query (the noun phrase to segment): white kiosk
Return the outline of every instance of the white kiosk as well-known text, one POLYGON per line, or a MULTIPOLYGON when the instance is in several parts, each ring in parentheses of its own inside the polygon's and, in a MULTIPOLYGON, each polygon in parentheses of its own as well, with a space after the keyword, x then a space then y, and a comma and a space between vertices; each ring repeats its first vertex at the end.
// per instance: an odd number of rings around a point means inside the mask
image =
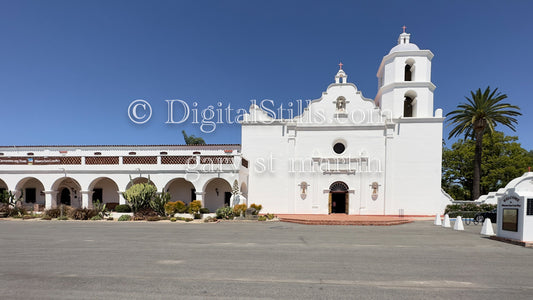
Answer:
POLYGON ((517 178, 508 183, 505 188, 499 190, 495 195, 498 200, 497 217, 497 238, 501 239, 508 240, 529 246, 533 246, 533 172, 529 172, 517 178))

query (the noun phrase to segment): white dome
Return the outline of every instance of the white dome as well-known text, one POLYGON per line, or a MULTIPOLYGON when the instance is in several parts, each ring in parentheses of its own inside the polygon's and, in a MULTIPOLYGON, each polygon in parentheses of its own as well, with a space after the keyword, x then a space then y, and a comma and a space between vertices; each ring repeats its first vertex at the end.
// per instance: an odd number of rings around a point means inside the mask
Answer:
POLYGON ((389 54, 396 52, 409 51, 415 51, 420 50, 419 48, 416 44, 408 43, 406 44, 399 44, 394 47, 390 50, 389 54))
POLYGON ((420 50, 418 46, 415 44, 410 43, 410 34, 404 32, 399 36, 398 41, 398 45, 397 45, 390 50, 389 54, 396 52, 409 51, 415 51, 420 50))

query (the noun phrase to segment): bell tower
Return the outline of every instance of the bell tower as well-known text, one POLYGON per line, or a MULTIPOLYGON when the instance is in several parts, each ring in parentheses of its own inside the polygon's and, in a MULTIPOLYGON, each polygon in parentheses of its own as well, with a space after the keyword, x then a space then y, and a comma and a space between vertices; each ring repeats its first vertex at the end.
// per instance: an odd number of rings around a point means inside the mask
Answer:
POLYGON ((405 32, 405 25, 404 30, 399 36, 397 45, 390 50, 389 54, 383 57, 382 61, 377 74, 378 80, 378 92, 375 99, 376 105, 380 107, 385 115, 394 119, 403 118, 428 118, 433 117, 433 94, 435 86, 431 81, 431 61, 434 55, 430 50, 420 50, 418 46, 410 42, 410 34, 405 32))

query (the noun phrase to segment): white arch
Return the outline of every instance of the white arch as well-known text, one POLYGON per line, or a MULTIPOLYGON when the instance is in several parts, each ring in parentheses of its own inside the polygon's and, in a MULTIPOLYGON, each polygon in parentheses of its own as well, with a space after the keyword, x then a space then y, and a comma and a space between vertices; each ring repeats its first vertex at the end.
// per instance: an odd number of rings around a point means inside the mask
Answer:
MULTIPOLYGON (((98 177, 92 181, 89 185, 87 190, 92 197, 95 189, 102 189, 102 199, 94 199, 99 200, 105 203, 119 203, 118 184, 112 179, 108 177, 98 177)), ((91 200, 93 199, 88 199, 91 200)))
POLYGON ((0 189, 10 190, 9 189, 9 188, 6 182, 4 181, 0 178, 0 189))
POLYGON ((196 192, 196 188, 194 184, 184 178, 174 178, 169 180, 165 186, 163 191, 170 193, 172 202, 181 201, 187 204, 191 202, 192 198, 196 199, 196 195, 192 196, 193 190, 196 192))
POLYGON ((126 186, 124 190, 125 191, 131 187, 133 182, 133 184, 144 183, 148 183, 148 182, 153 185, 157 187, 154 182, 150 179, 150 180, 146 177, 135 177, 137 178, 132 178, 132 179, 126 186))
POLYGON ((68 198, 69 196, 70 206, 77 207, 82 207, 82 203, 81 186, 79 182, 75 179, 71 177, 61 177, 54 182, 51 187, 51 191, 57 191, 56 200, 57 205, 61 203, 62 194, 63 195, 67 194, 65 191, 68 190, 68 198))
POLYGON ((44 190, 45 190, 44 183, 43 185, 42 181, 34 177, 25 177, 18 181, 15 187, 15 193, 16 197, 20 197, 22 195, 24 198, 24 202, 28 204, 27 200, 26 189, 35 189, 35 195, 36 199, 35 204, 45 204, 44 190))
MULTIPOLYGON (((204 207, 208 208, 210 211, 214 211, 219 208, 224 206, 228 201, 232 190, 231 185, 226 179, 222 178, 213 178, 207 181, 203 189, 204 193, 204 207)), ((231 203, 228 204, 231 205, 231 203)))

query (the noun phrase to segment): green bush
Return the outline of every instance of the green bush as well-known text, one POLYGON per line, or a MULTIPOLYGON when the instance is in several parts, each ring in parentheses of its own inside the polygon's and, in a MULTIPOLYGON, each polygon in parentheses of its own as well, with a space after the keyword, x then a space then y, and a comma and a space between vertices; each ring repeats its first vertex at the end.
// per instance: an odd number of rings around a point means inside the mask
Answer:
POLYGON ((184 213, 188 212, 189 208, 189 206, 185 204, 185 203, 181 201, 177 201, 176 204, 177 213, 184 213))
POLYGON ((200 210, 201 215, 202 214, 206 214, 210 213, 209 209, 204 207, 203 206, 200 210))
POLYGON ((178 220, 174 217, 173 217, 171 218, 170 219, 171 222, 175 222, 178 220))
POLYGON ((255 215, 259 214, 260 210, 261 212, 262 206, 263 205, 252 203, 250 206, 250 208, 254 208, 256 211, 254 212, 254 216, 255 215))
POLYGON ((132 185, 129 189, 124 192, 124 196, 129 203, 133 212, 135 213, 142 209, 150 206, 150 203, 157 193, 156 187, 150 183, 140 183, 132 185))
POLYGON ((216 210, 215 214, 216 214, 217 219, 222 219, 229 220, 234 218, 234 215, 233 208, 229 207, 230 206, 226 206, 216 210))
POLYGON ((171 197, 170 193, 169 193, 164 192, 164 191, 159 194, 155 195, 150 202, 150 207, 160 216, 166 216, 166 205, 169 201, 171 197))
POLYGON ((186 222, 190 222, 194 220, 191 218, 184 218, 185 223, 186 222))
POLYGON ((269 220, 271 220, 275 218, 275 215, 270 213, 268 214, 266 214, 265 217, 269 220))
POLYGON ((455 214, 458 212, 481 212, 490 211, 497 208, 497 205, 489 204, 481 204, 479 205, 475 203, 465 203, 461 204, 453 204, 447 205, 446 209, 445 210, 445 214, 449 214, 451 218, 451 214, 455 214))
POLYGON ((258 217, 258 221, 266 221, 267 219, 267 217, 263 215, 258 217))
POLYGON ((132 217, 129 215, 123 215, 119 217, 118 221, 131 221, 132 217))
POLYGON ((90 220, 95 221, 103 220, 103 219, 100 215, 96 215, 92 217, 91 216, 90 220))
POLYGON ((123 213, 127 213, 131 212, 131 207, 129 205, 125 204, 120 204, 122 205, 117 205, 114 210, 117 212, 123 213))
POLYGON ((93 202, 93 210, 97 213, 95 214, 99 215, 102 219, 109 215, 109 212, 107 208, 105 203, 104 203, 99 200, 95 200, 97 201, 93 202))

